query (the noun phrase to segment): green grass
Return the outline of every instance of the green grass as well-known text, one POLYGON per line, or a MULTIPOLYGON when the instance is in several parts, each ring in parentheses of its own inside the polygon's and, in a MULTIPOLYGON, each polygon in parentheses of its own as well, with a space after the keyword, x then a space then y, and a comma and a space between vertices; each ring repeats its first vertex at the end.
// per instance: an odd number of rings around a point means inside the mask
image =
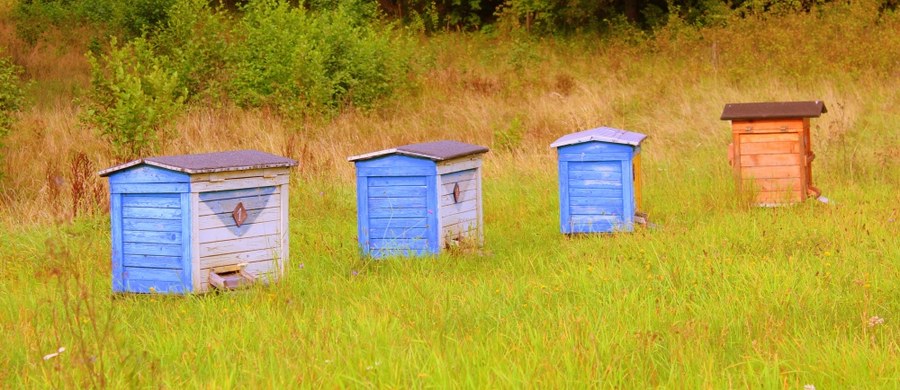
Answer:
POLYGON ((837 170, 817 169, 818 184, 833 201, 830 206, 812 202, 784 208, 748 208, 735 199, 722 145, 702 148, 665 161, 654 160, 652 139, 646 150, 645 205, 657 227, 628 234, 566 238, 558 233, 558 198, 552 153, 538 166, 525 166, 507 154, 488 155, 484 188, 486 243, 483 249, 465 248, 433 258, 368 261, 358 257, 355 239, 355 196, 352 182, 296 179, 292 184, 291 258, 286 277, 276 285, 233 293, 183 297, 110 295, 108 217, 100 216, 57 227, 8 228, 0 240, 0 325, 0 387, 217 387, 448 387, 694 387, 800 388, 807 383, 819 388, 900 387, 900 284, 900 217, 896 170, 885 173, 892 180, 854 180, 837 170), (42 357, 61 346, 67 351, 45 362, 42 357), (872 316, 884 317, 884 324, 867 326, 872 316))

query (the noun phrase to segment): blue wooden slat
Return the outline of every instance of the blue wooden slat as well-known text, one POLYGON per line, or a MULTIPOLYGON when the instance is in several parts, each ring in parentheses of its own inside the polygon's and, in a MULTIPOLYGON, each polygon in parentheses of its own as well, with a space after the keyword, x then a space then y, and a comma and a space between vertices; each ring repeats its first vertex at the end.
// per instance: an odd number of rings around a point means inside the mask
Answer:
POLYGON ((369 250, 393 249, 423 251, 428 251, 430 250, 428 241, 424 239, 379 239, 371 238, 369 245, 369 250))
POLYGON ((156 219, 180 219, 182 215, 181 209, 171 209, 165 208, 161 209, 155 208, 147 208, 123 207, 122 214, 124 218, 133 218, 156 219))
POLYGON ((575 197, 570 195, 570 206, 605 206, 616 207, 621 208, 623 203, 621 196, 617 198, 585 197, 575 197))
POLYGON ((419 218, 427 216, 427 209, 423 208, 369 208, 369 218, 419 218))
POLYGON ((122 222, 122 194, 110 194, 110 201, 111 238, 112 270, 112 292, 125 292, 125 285, 123 277, 123 248, 122 237, 123 233, 122 222))
POLYGON ((143 193, 151 194, 158 193, 177 193, 190 192, 190 183, 161 183, 157 184, 112 184, 109 190, 113 193, 128 193, 132 194, 143 193))
POLYGON ((268 196, 276 192, 276 186, 267 186, 265 187, 259 187, 243 189, 219 191, 205 192, 199 194, 200 201, 210 201, 241 198, 254 197, 263 197, 268 196))
POLYGON ((559 154, 559 161, 587 162, 590 161, 617 161, 628 160, 630 155, 629 153, 613 153, 609 154, 559 154))
POLYGON ((572 161, 568 166, 569 172, 620 172, 620 168, 619 161, 600 161, 580 162, 572 161))
POLYGON ((387 227, 389 228, 370 228, 370 238, 375 239, 416 239, 427 240, 426 236, 427 232, 425 228, 387 227))
POLYGON ((124 255, 124 266, 129 267, 159 268, 178 269, 182 268, 181 260, 182 261, 181 256, 165 256, 143 255, 124 255))
POLYGON ((621 188, 622 184, 621 180, 587 180, 569 179, 568 183, 569 183, 570 188, 621 188))
POLYGON ((155 293, 164 294, 168 293, 177 294, 182 294, 188 292, 188 286, 183 285, 183 283, 179 281, 172 282, 168 281, 142 280, 127 280, 123 290, 124 291, 136 293, 155 293))
POLYGON ((132 168, 117 172, 109 176, 109 181, 111 184, 134 183, 186 183, 190 182, 190 176, 183 173, 146 165, 139 165, 132 168))
POLYGON ((156 219, 134 218, 124 218, 122 221, 122 226, 124 230, 135 231, 148 231, 171 232, 180 232, 182 223, 180 219, 156 219))
POLYGON ((426 203, 427 213, 426 217, 427 223, 426 227, 427 231, 427 242, 425 247, 430 253, 435 254, 439 253, 440 249, 440 240, 439 233, 440 227, 438 221, 438 215, 441 211, 440 202, 438 194, 438 186, 436 174, 426 177, 427 188, 426 195, 426 203))
POLYGON ((368 199, 368 209, 390 209, 413 208, 426 208, 427 204, 425 196, 420 198, 372 198, 368 199))
POLYGON ((147 255, 174 256, 179 258, 182 254, 182 250, 181 245, 159 244, 131 243, 123 243, 123 254, 133 254, 138 255, 142 254, 147 255))
POLYGON ((570 206, 570 214, 574 216, 577 215, 598 215, 596 216, 610 215, 623 216, 623 208, 621 204, 614 206, 570 206))
POLYGON ((147 268, 139 267, 124 267, 125 280, 147 280, 167 282, 181 282, 181 270, 177 269, 147 268))
POLYGON ((388 187, 372 187, 370 186, 368 190, 368 195, 370 199, 381 198, 423 198, 426 194, 426 186, 410 186, 388 187))
POLYGON ((369 238, 368 234, 369 230, 369 211, 370 203, 368 197, 368 178, 364 176, 357 176, 357 203, 358 213, 357 217, 358 233, 358 242, 363 253, 369 253, 369 238))
POLYGON ((196 206, 191 204, 191 194, 187 193, 183 193, 180 197, 181 208, 181 212, 184 217, 182 220, 182 224, 181 237, 182 235, 181 249, 182 267, 180 275, 180 279, 186 290, 193 291, 193 282, 192 278, 193 266, 193 261, 199 261, 199 255, 194 259, 192 240, 198 240, 200 237, 192 237, 193 227, 192 218, 188 217, 192 215, 191 210, 196 206))
POLYGON ((123 237, 123 242, 130 243, 148 243, 171 244, 180 245, 182 241, 182 232, 164 232, 142 231, 134 231, 124 230, 123 237))
MULTIPOLYGON (((355 162, 357 168, 373 168, 384 167, 388 168, 399 167, 410 167, 435 168, 436 166, 435 162, 429 159, 399 155, 388 155, 384 156, 355 162)), ((432 171, 433 175, 436 171, 432 171)), ((387 176, 394 176, 392 175, 384 175, 387 176)))
POLYGON ((357 176, 421 176, 434 175, 437 169, 433 166, 431 167, 357 167, 357 176))
POLYGON ((179 198, 177 194, 153 194, 135 195, 127 194, 123 196, 122 203, 124 207, 157 208, 180 208, 179 198))
POLYGON ((570 169, 569 176, 570 180, 604 180, 617 181, 622 179, 622 173, 618 171, 607 172, 589 171, 571 171, 570 169))
POLYGON ((407 228, 418 227, 422 228, 427 227, 427 218, 369 218, 368 224, 370 229, 373 228, 379 228, 398 227, 407 228))
POLYGON ((569 171, 568 162, 564 161, 558 161, 558 184, 560 192, 560 228, 563 233, 571 233, 570 228, 568 223, 569 219, 569 211, 570 193, 568 173, 569 171))
POLYGON ((382 249, 369 249, 369 256, 373 258, 379 259, 389 257, 415 257, 428 255, 431 253, 430 250, 424 249, 405 249, 387 248, 382 249))
POLYGON ((569 196, 573 198, 576 197, 592 197, 603 198, 622 199, 622 192, 621 188, 608 189, 600 188, 569 188, 569 196))
POLYGON ((560 154, 604 154, 627 153, 631 153, 635 146, 595 141, 587 142, 565 146, 558 148, 560 154))
POLYGON ((381 187, 404 186, 425 186, 426 184, 424 176, 403 176, 399 177, 369 177, 369 187, 381 187))

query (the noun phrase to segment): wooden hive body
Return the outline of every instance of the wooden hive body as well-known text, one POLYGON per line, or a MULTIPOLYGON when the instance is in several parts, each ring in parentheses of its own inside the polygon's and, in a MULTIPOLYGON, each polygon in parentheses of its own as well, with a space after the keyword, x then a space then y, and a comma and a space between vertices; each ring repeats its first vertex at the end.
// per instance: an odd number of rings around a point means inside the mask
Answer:
POLYGON ((358 236, 360 247, 364 254, 374 257, 397 255, 403 256, 437 254, 444 248, 468 239, 480 245, 483 239, 483 216, 481 183, 482 155, 486 150, 457 156, 451 153, 449 158, 437 160, 434 156, 411 155, 401 150, 393 149, 349 158, 355 163, 357 180, 358 236))
POLYGON ((732 142, 729 146, 729 160, 732 167, 739 192, 753 195, 752 201, 759 206, 775 206, 801 202, 810 196, 820 196, 820 191, 813 185, 811 164, 815 157, 811 147, 810 130, 810 117, 815 117, 826 111, 822 102, 785 102, 781 103, 751 103, 727 105, 722 118, 732 120, 732 142))
POLYGON ((114 167, 103 176, 109 176, 111 203, 112 288, 114 292, 153 293, 201 293, 210 290, 210 273, 239 269, 249 275, 259 276, 258 281, 267 282, 281 275, 288 257, 288 196, 289 166, 196 173, 181 172, 141 162, 121 168, 114 167), (235 214, 239 203, 244 211, 239 225, 235 214))
POLYGON ((565 136, 550 145, 557 148, 560 198, 560 228, 562 233, 569 234, 592 233, 607 233, 617 231, 633 231, 635 215, 642 206, 642 188, 640 156, 640 144, 645 135, 608 128, 599 128, 565 136))

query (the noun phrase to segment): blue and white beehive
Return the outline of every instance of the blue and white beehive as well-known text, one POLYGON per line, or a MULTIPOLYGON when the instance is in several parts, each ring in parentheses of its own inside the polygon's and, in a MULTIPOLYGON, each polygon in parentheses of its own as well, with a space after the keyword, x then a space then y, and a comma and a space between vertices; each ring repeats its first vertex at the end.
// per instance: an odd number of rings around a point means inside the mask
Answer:
POLYGON ((356 168, 358 212, 358 240, 363 253, 372 256, 437 254, 441 249, 466 238, 471 238, 480 244, 483 237, 483 223, 481 179, 482 156, 489 148, 453 141, 439 141, 407 145, 366 154, 350 157, 356 168))
POLYGON ((640 145, 647 135, 606 127, 600 127, 563 136, 552 143, 551 147, 557 148, 559 173, 561 231, 566 234, 623 231, 631 231, 635 222, 635 215, 641 204, 640 153, 640 145))
POLYGON ((246 150, 203 154, 153 157, 135 160, 103 170, 99 176, 109 177, 112 257, 112 288, 114 292, 200 293, 208 291, 211 286, 225 289, 257 281, 266 282, 280 276, 288 256, 288 188, 290 167, 297 165, 297 161, 257 151, 246 150))

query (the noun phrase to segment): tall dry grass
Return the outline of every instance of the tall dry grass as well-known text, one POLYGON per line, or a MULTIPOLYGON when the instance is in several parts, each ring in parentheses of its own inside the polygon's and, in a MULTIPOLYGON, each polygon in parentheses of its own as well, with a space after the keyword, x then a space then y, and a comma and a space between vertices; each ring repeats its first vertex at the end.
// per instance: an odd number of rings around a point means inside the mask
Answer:
MULTIPOLYGON (((898 154, 897 137, 888 139, 881 152, 848 150, 849 134, 887 132, 897 123, 900 70, 900 16, 879 13, 873 1, 850 4, 835 4, 813 13, 730 20, 728 26, 696 29, 674 23, 653 36, 631 34, 609 38, 582 36, 557 39, 510 35, 450 34, 421 38, 414 90, 405 91, 374 112, 347 111, 332 119, 286 120, 270 110, 247 110, 235 107, 191 107, 175 121, 175 137, 165 142, 160 153, 173 154, 251 148, 289 156, 301 161, 300 178, 329 177, 348 182, 352 176, 352 165, 346 162, 346 156, 409 142, 451 138, 495 147, 495 135, 519 131, 521 140, 496 150, 488 160, 488 176, 493 164, 544 167, 553 155, 546 145, 564 133, 601 125, 619 127, 646 133, 652 137, 648 159, 662 162, 682 158, 700 149, 723 148, 729 138, 728 125, 717 118, 727 102, 823 99, 830 113, 815 122, 816 150, 843 149, 843 159, 850 155, 863 168, 869 160, 887 162, 898 154)), ((84 154, 98 169, 115 164, 107 144, 79 123, 79 98, 87 84, 89 68, 83 55, 87 50, 85 36, 71 36, 29 47, 15 37, 8 15, 0 23, 0 38, 8 53, 26 69, 31 100, 7 142, 2 199, 17 211, 2 217, 35 223, 59 219, 52 202, 71 203, 71 179, 67 173, 75 155, 84 154)), ((839 163, 824 156, 818 164, 839 163)))

